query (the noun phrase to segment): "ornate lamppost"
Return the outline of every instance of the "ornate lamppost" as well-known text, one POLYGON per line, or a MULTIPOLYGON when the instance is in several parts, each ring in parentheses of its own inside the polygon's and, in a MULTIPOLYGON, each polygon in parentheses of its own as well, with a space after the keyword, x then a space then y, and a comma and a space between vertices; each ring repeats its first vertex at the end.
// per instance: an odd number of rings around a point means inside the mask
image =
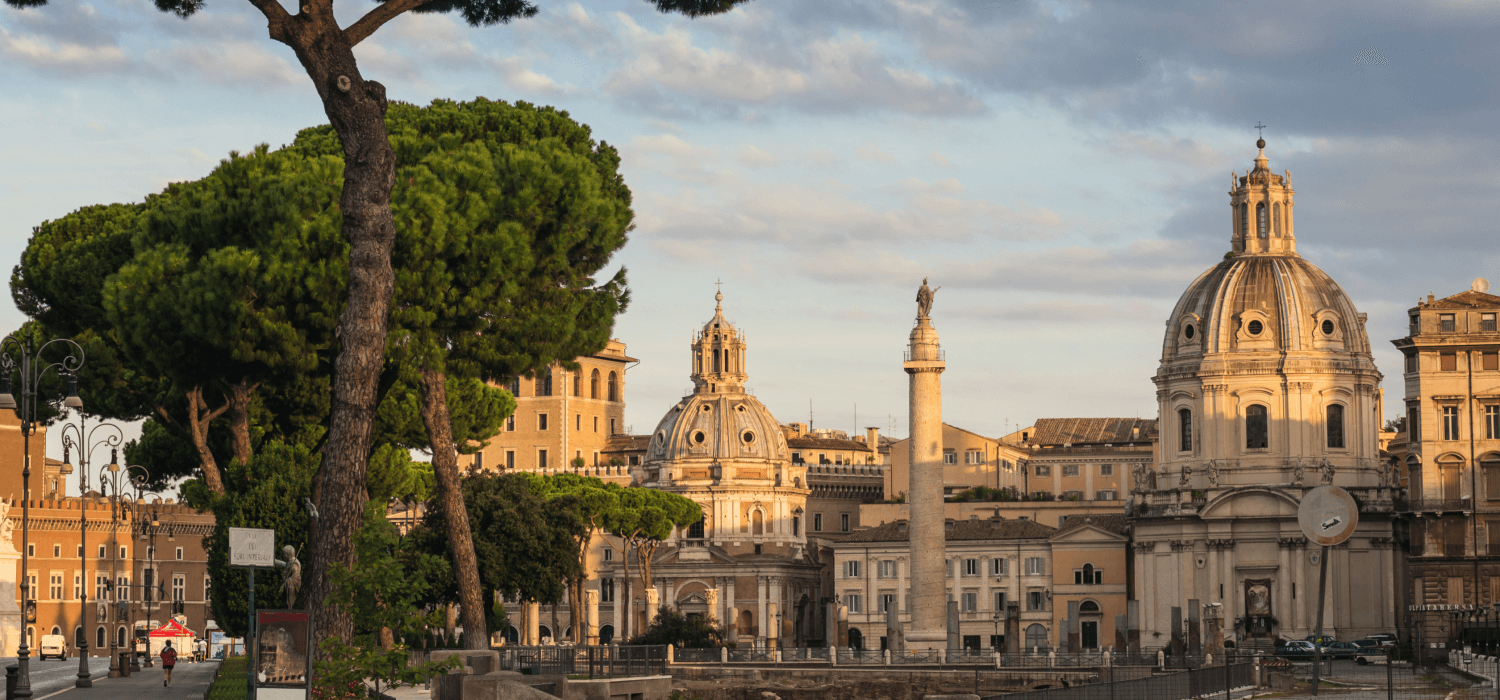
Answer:
MULTIPOLYGON (((33 337, 29 334, 25 342, 11 335, 0 342, 0 409, 13 409, 18 417, 23 438, 22 541, 22 569, 21 573, 23 626, 31 620, 23 619, 30 607, 29 550, 30 457, 29 438, 37 432, 38 418, 39 385, 48 372, 55 370, 60 378, 66 376, 69 381, 69 393, 63 404, 67 408, 83 408, 76 392, 76 373, 84 363, 84 350, 70 339, 53 339, 35 348, 33 337), (67 353, 60 361, 48 363, 42 356, 53 345, 67 353), (19 377, 19 403, 12 391, 13 374, 19 377)), ((17 682, 11 696, 15 698, 30 698, 32 694, 29 672, 29 657, 28 630, 23 630, 19 641, 17 682)))
POLYGON ((79 655, 79 668, 75 687, 84 688, 92 687, 91 674, 88 664, 87 597, 87 496, 89 489, 89 463, 93 450, 108 446, 111 451, 111 466, 118 469, 117 461, 118 447, 124 440, 124 433, 117 425, 110 423, 99 423, 91 428, 86 426, 86 417, 80 409, 78 424, 66 423, 62 429, 62 441, 64 448, 64 458, 60 473, 66 475, 72 473, 73 469, 70 458, 71 449, 77 448, 79 453, 80 557, 80 625, 81 637, 78 641, 79 655), (96 439, 96 432, 106 431, 96 439))
POLYGON ((150 504, 142 515, 140 535, 143 539, 149 536, 147 568, 142 577, 143 596, 142 607, 147 623, 147 645, 144 663, 146 667, 153 667, 149 646, 149 635, 152 610, 160 604, 153 604, 153 593, 157 591, 160 585, 154 563, 156 544, 156 535, 161 526, 160 513, 160 506, 159 502, 150 504))
MULTIPOLYGON (((126 520, 128 513, 135 513, 134 503, 139 500, 150 477, 148 470, 138 465, 120 466, 112 450, 112 458, 109 464, 101 468, 99 475, 100 490, 114 494, 111 504, 111 574, 105 590, 113 593, 112 606, 115 610, 115 618, 117 622, 130 618, 130 607, 127 588, 127 600, 121 602, 118 581, 118 567, 119 555, 118 534, 120 524, 126 520), (132 490, 135 495, 127 502, 124 497, 132 490)), ((120 667, 118 650, 121 642, 119 635, 110 634, 110 677, 120 677, 127 669, 120 667)), ((138 664, 133 664, 132 670, 139 670, 138 664)))

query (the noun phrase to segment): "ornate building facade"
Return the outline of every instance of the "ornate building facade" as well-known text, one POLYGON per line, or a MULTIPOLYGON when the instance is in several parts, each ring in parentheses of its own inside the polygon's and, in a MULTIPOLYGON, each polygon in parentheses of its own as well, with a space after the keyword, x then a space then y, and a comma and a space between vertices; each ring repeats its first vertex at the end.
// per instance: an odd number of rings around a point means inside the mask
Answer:
POLYGON ((1141 602, 1142 640, 1170 633, 1171 607, 1222 602, 1227 630, 1249 638, 1301 638, 1312 631, 1317 597, 1319 548, 1308 546, 1295 517, 1305 492, 1324 483, 1349 489, 1361 505, 1360 527, 1347 542, 1331 550, 1325 632, 1343 638, 1392 629, 1396 624, 1396 562, 1392 546, 1392 482, 1388 465, 1379 459, 1378 440, 1381 374, 1374 365, 1362 315, 1334 280, 1296 253, 1294 192, 1289 176, 1271 172, 1261 140, 1253 171, 1233 179, 1230 198, 1232 252, 1190 285, 1168 318, 1160 365, 1154 378, 1159 406, 1159 453, 1155 468, 1136 471, 1131 512, 1134 527, 1133 594, 1141 602))

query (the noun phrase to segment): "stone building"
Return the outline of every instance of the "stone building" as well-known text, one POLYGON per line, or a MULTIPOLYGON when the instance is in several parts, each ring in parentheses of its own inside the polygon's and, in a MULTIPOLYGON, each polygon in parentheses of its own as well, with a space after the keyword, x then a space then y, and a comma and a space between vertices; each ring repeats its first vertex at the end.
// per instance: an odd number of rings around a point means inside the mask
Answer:
POLYGON ((1170 633, 1170 609, 1194 601, 1224 604, 1226 629, 1269 643, 1274 636, 1299 639, 1312 632, 1317 595, 1319 548, 1308 546, 1295 517, 1304 493, 1324 483, 1347 488, 1363 507, 1359 526, 1350 539, 1331 551, 1325 632, 1345 639, 1394 629, 1397 624, 1390 471, 1378 455, 1380 372, 1374 367, 1364 317, 1333 279, 1296 253, 1295 204, 1289 176, 1271 172, 1262 143, 1252 171, 1233 180, 1230 192, 1231 252, 1190 285, 1168 317, 1160 365, 1155 377, 1161 436, 1156 466, 1133 474, 1134 573, 1131 594, 1141 602, 1142 640, 1170 633))
POLYGON ((1421 641, 1455 640, 1463 619, 1500 600, 1500 333, 1496 319, 1500 311, 1500 297, 1487 293, 1488 283, 1477 279, 1471 289, 1442 299, 1428 298, 1409 311, 1409 335, 1392 341, 1404 356, 1406 440, 1398 446, 1408 479, 1408 497, 1401 510, 1410 514, 1407 579, 1408 629, 1421 641))
POLYGON ((559 361, 531 377, 512 378, 507 387, 516 397, 517 409, 485 447, 468 460, 479 468, 504 471, 519 470, 541 473, 582 472, 624 484, 630 480, 627 459, 610 465, 610 453, 621 451, 612 439, 624 435, 625 372, 636 360, 626 355, 626 345, 612 339, 601 352, 573 359, 579 367, 567 370, 559 361))
MULTIPOLYGON (((1127 580, 1127 525, 1123 515, 1077 517, 1060 529, 1029 521, 996 516, 945 521, 946 600, 958 602, 958 631, 962 647, 1018 651, 1069 645, 1063 621, 1071 615, 1080 622, 1076 629, 1078 648, 1095 649, 1114 645, 1114 616, 1125 612, 1127 580)), ((848 614, 848 632, 838 645, 872 649, 897 648, 887 637, 887 610, 894 605, 902 630, 910 629, 910 562, 908 521, 899 520, 871 527, 832 544, 833 591, 848 614)))
POLYGON ((810 491, 807 502, 808 535, 821 540, 836 539, 860 528, 859 512, 862 505, 880 502, 884 497, 884 482, 890 471, 891 443, 883 443, 878 428, 867 428, 866 434, 852 439, 842 431, 820 430, 809 432, 803 423, 790 423, 782 427, 793 463, 805 465, 807 481, 810 491))
POLYGON ((1157 429, 1155 419, 1125 418, 1058 418, 1038 420, 1027 432, 1022 442, 1026 454, 1022 471, 1022 491, 1037 496, 1074 501, 1121 501, 1120 512, 1130 486, 1128 475, 1153 463, 1157 429))
MULTIPOLYGON (((944 422, 942 428, 943 485, 944 495, 952 495, 977 486, 984 486, 995 489, 1010 488, 1024 493, 1023 481, 1019 465, 1027 456, 1025 450, 944 422)), ((909 477, 908 437, 891 443, 891 470, 885 481, 885 490, 888 498, 902 497, 908 489, 909 477)))

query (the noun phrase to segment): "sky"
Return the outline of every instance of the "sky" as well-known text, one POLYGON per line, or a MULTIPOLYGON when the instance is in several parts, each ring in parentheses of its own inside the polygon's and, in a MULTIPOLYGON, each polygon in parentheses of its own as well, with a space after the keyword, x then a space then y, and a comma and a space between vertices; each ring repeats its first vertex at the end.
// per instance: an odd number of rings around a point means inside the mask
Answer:
MULTIPOLYGON (((932 317, 946 350, 944 420, 996 436, 1045 416, 1155 417, 1153 384, 1166 319, 1180 293, 1229 249, 1228 178, 1251 168, 1260 123, 1272 171, 1291 170, 1298 198, 1298 252, 1334 277, 1363 312, 1385 382, 1387 418, 1399 412, 1400 364, 1389 340, 1405 335, 1404 311, 1429 291, 1441 297, 1464 291, 1477 276, 1500 279, 1493 207, 1500 198, 1497 104, 1500 99, 1500 2, 1080 2, 1057 0, 755 0, 725 15, 695 19, 661 14, 643 0, 540 1, 537 17, 473 29, 458 16, 400 16, 355 49, 361 72, 401 101, 495 99, 557 105, 621 151, 623 175, 634 194, 635 230, 610 267, 626 267, 633 300, 614 331, 640 363, 627 372, 627 426, 646 434, 688 387, 690 335, 712 316, 716 283, 722 282, 725 315, 748 334, 750 387, 780 421, 906 435, 907 378, 899 365, 922 278, 939 288, 932 317)), ((267 39, 264 19, 244 0, 214 0, 188 21, 158 12, 147 0, 67 0, 28 10, 0 9, 0 261, 13 266, 34 225, 89 204, 140 200, 171 182, 202 177, 232 150, 289 143, 299 129, 326 122, 314 90, 289 49, 267 39)), ((374 4, 337 0, 338 15, 346 26, 374 4)), ((13 329, 22 316, 3 304, 0 328, 13 329)))

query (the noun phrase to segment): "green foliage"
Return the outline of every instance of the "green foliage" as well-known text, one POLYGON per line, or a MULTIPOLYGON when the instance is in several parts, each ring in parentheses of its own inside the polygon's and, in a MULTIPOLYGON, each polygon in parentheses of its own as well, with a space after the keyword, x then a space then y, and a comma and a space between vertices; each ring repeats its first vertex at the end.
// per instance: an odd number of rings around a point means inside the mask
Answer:
POLYGON ((216 678, 205 696, 205 700, 245 700, 247 693, 246 680, 248 673, 248 657, 244 656, 228 657, 222 661, 216 678))
MULTIPOLYGON (((486 472, 471 475, 463 480, 462 488, 465 507, 468 512, 481 583, 485 591, 498 591, 506 598, 552 603, 560 602, 564 593, 563 582, 577 575, 580 565, 573 555, 573 542, 585 525, 566 499, 546 499, 533 489, 527 475, 512 474, 501 475, 486 472)), ((435 501, 421 525, 408 535, 424 552, 452 561, 441 505, 435 501)), ((457 602, 456 583, 449 574, 434 590, 438 600, 457 602)))
MULTIPOLYGON (((255 455, 249 465, 232 464, 225 472, 226 492, 214 498, 198 481, 185 486, 184 493, 192 505, 211 508, 217 518, 214 533, 204 538, 210 576, 214 583, 211 593, 214 618, 227 634, 240 638, 247 632, 248 602, 248 572, 242 568, 230 568, 228 564, 228 528, 233 527, 267 528, 276 530, 277 548, 288 544, 301 549, 308 541, 308 516, 302 501, 312 495, 312 477, 318 465, 318 456, 306 447, 272 443, 255 455)), ((257 607, 282 607, 284 603, 278 575, 271 571, 259 571, 256 578, 257 607)))
POLYGON ((1014 488, 1006 487, 995 489, 983 485, 970 488, 951 496, 947 500, 954 502, 978 501, 983 502, 1005 502, 1025 500, 1014 488))
POLYGON ((686 648, 715 648, 723 645, 724 630, 706 616, 687 617, 674 607, 663 605, 660 609, 656 620, 642 633, 632 638, 628 643, 632 645, 671 645, 686 648))
MULTIPOLYGON (((445 383, 449 416, 453 438, 460 453, 476 453, 487 439, 497 434, 504 419, 515 411, 516 401, 509 391, 491 386, 477 379, 462 379, 449 376, 445 383)), ((413 382, 402 380, 394 383, 378 407, 375 428, 375 444, 389 444, 412 450, 430 450, 430 441, 421 413, 420 394, 413 382)))

